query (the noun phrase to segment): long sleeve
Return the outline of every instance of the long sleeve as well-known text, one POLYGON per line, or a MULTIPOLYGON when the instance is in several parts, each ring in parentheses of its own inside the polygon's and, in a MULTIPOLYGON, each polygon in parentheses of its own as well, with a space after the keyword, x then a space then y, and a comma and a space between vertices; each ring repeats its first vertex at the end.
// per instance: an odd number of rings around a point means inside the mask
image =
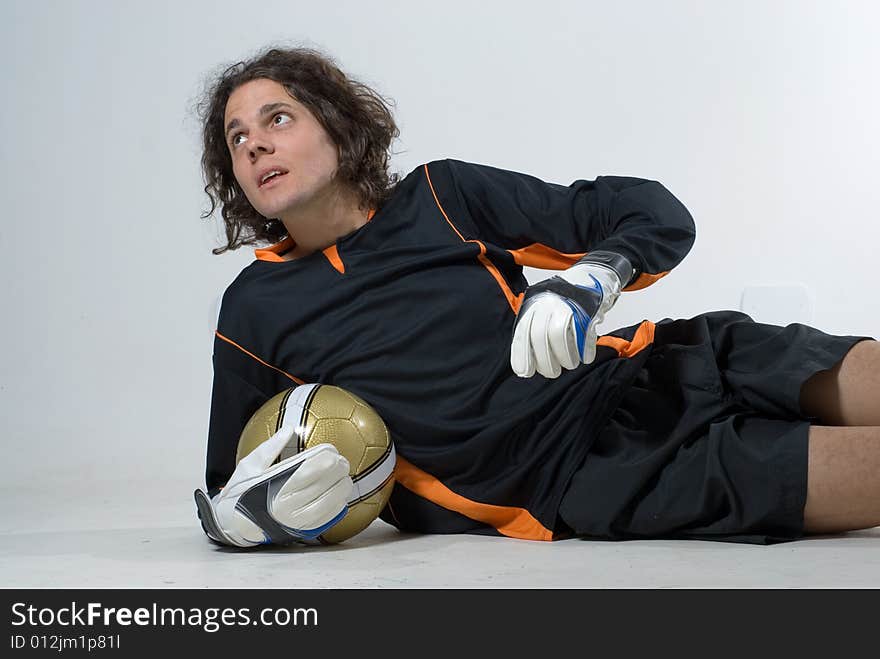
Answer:
POLYGON ((230 477, 235 467, 235 456, 241 432, 255 411, 271 397, 252 384, 243 379, 232 370, 229 363, 237 358, 236 350, 215 336, 213 360, 213 380, 207 448, 206 477, 206 485, 209 496, 214 496, 230 477))
POLYGON ((621 176, 600 176, 593 180, 577 180, 567 186, 547 182, 530 175, 447 158, 446 162, 461 205, 468 212, 474 239, 490 242, 510 252, 518 264, 546 269, 565 269, 591 251, 609 251, 625 256, 633 266, 634 276, 624 290, 636 290, 646 287, 667 274, 682 261, 693 245, 696 233, 694 220, 684 205, 657 181, 621 176))

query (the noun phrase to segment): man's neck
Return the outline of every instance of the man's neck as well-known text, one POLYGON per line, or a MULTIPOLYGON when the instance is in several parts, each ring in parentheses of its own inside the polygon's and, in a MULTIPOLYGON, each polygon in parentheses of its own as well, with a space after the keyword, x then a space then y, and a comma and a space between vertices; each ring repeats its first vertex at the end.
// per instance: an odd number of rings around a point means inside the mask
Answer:
POLYGON ((290 235, 296 244, 295 248, 285 254, 285 258, 290 260, 306 256, 316 251, 325 249, 336 242, 339 238, 356 230, 367 223, 369 210, 360 209, 355 198, 351 196, 334 195, 325 203, 284 215, 281 220, 290 235))

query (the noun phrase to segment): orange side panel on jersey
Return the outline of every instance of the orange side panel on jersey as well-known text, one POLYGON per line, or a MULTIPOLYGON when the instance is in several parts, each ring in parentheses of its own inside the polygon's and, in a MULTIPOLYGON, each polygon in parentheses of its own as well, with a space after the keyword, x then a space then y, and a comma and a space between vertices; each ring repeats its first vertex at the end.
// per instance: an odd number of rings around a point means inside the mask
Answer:
POLYGON ((451 221, 440 203, 432 184, 428 170, 427 164, 423 165, 426 177, 433 196, 437 205, 447 222, 459 237, 463 241, 477 244, 480 248, 480 253, 477 258, 483 266, 487 269, 496 281, 504 294, 511 308, 515 314, 518 313, 522 300, 524 294, 517 295, 513 293, 506 281, 496 267, 486 255, 486 248, 484 244, 477 240, 466 240, 451 221))
POLYGON ((572 254, 562 253, 541 243, 535 243, 516 250, 507 250, 513 257, 515 262, 520 265, 550 270, 563 270, 570 267, 587 253, 572 254))
POLYGON ((215 330, 216 336, 232 345, 248 355, 262 364, 284 375, 299 384, 305 384, 304 381, 288 373, 269 364, 233 341, 224 336, 215 330))
POLYGON ((618 353, 620 357, 628 358, 633 356, 654 342, 655 327, 655 323, 645 320, 638 327, 631 341, 621 338, 608 335, 604 335, 597 337, 596 344, 614 348, 618 353))
MULTIPOLYGON (((515 262, 520 265, 533 267, 548 270, 563 270, 569 268, 581 258, 589 253, 563 253, 541 243, 535 243, 516 250, 507 250, 513 257, 515 262)), ((621 291, 633 291, 645 288, 667 275, 670 271, 665 271, 654 275, 643 273, 633 282, 628 286, 621 291)))
POLYGON ((436 478, 422 470, 398 455, 395 470, 396 481, 414 493, 440 506, 496 528, 503 535, 514 538, 547 541, 552 540, 552 532, 546 528, 525 509, 479 503, 468 499, 451 491, 436 478))

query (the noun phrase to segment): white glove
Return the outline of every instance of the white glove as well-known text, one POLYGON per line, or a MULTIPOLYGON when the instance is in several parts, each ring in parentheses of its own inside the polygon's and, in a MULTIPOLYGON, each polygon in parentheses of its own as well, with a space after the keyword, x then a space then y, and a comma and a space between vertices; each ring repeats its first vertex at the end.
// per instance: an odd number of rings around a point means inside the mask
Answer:
POLYGON ((621 291, 621 277, 617 271, 622 270, 628 283, 633 272, 631 264, 621 256, 605 252, 593 252, 570 268, 559 274, 528 287, 514 325, 510 357, 511 368, 519 377, 531 377, 537 372, 548 378, 557 378, 563 369, 573 369, 582 363, 587 364, 594 361, 596 352, 597 326, 615 303, 621 291), (612 265, 604 265, 595 261, 605 261, 612 265))
POLYGON ((268 543, 285 544, 315 538, 341 520, 348 510, 347 501, 353 488, 348 462, 331 444, 320 444, 283 460, 273 466, 274 461, 295 434, 294 426, 285 426, 240 461, 224 488, 212 500, 199 488, 194 494, 203 527, 207 535, 216 541, 245 548, 268 543))

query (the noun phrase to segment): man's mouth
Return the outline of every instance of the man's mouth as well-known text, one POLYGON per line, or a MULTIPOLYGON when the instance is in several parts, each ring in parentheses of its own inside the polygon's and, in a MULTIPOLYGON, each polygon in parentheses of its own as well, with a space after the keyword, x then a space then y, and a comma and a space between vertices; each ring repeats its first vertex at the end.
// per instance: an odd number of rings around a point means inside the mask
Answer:
POLYGON ((266 188, 271 186, 279 179, 286 175, 286 173, 280 173, 271 175, 262 182, 260 183, 259 188, 261 189, 266 188))

